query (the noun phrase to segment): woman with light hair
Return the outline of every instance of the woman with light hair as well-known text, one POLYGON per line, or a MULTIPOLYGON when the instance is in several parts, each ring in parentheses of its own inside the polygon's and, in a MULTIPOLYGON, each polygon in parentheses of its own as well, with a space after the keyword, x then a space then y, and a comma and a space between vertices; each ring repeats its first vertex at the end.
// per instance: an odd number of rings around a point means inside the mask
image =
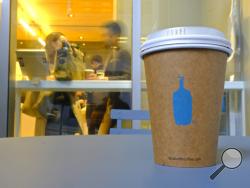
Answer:
POLYGON ((81 52, 70 44, 62 33, 58 32, 53 32, 47 36, 45 41, 46 43, 45 49, 46 53, 46 57, 49 65, 50 74, 51 78, 55 77, 56 80, 81 80, 85 68, 85 64, 83 61, 83 53, 81 52))
MULTIPOLYGON (((45 49, 47 61, 48 62, 50 75, 48 78, 50 80, 67 81, 74 80, 82 80, 83 73, 85 68, 85 64, 83 61, 83 53, 71 45, 63 34, 59 32, 53 32, 47 36, 45 41, 46 43, 45 49)), ((77 117, 77 113, 78 114, 74 108, 74 103, 78 100, 84 101, 85 95, 81 92, 55 92, 52 97, 54 108, 50 117, 49 115, 46 130, 53 129, 54 124, 60 124, 60 129, 58 134, 62 134, 62 126, 69 126, 73 130, 73 134, 79 133, 79 125, 82 133, 87 131, 83 131, 82 121, 77 117)), ((48 130, 46 134, 50 134, 48 130)))

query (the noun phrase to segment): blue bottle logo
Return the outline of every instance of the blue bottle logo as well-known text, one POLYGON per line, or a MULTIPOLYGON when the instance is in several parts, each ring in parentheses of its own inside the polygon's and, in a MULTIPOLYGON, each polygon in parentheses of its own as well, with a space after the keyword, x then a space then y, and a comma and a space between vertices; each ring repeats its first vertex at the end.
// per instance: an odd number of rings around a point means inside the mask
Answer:
POLYGON ((181 126, 186 126, 191 124, 192 122, 192 98, 190 90, 184 88, 184 76, 179 76, 179 88, 173 94, 173 110, 174 114, 175 124, 181 126))

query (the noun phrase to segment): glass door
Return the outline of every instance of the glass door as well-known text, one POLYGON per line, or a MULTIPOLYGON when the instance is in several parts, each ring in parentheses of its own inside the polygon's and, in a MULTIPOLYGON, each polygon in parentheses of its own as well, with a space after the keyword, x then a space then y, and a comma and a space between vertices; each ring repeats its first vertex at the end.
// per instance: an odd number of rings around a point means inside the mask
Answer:
POLYGON ((10 18, 10 2, 5 0, 0 0, 0 52, 0 68, 1 72, 0 77, 1 82, 0 87, 0 105, 1 103, 0 110, 0 125, 1 123, 0 130, 0 137, 5 137, 7 136, 7 132, 8 112, 8 104, 9 84, 9 48, 10 26, 9 22, 10 18))
MULTIPOLYGON (((222 31, 226 36, 232 42, 233 48, 239 50, 241 46, 238 46, 240 38, 240 8, 239 1, 231 1, 223 0, 219 2, 214 0, 203 0, 205 1, 196 0, 143 0, 141 8, 142 15, 141 24, 141 42, 145 41, 147 35, 152 32, 162 29, 171 27, 188 26, 197 26, 213 27, 222 31)), ((225 90, 225 95, 223 99, 221 122, 221 134, 230 134, 230 129, 243 121, 244 117, 241 113, 242 105, 244 105, 241 100, 241 96, 242 90, 239 90, 232 88, 225 90)), ((240 50, 239 53, 234 52, 232 57, 230 57, 227 66, 225 81, 241 81, 242 77, 242 63, 240 60, 240 50)), ((148 109, 147 96, 146 90, 144 89, 141 96, 142 109, 148 109)), ((146 82, 143 63, 141 67, 142 83, 146 82)), ((142 126, 146 128, 150 127, 149 122, 143 122, 142 126)))
MULTIPOLYGON (((132 63, 131 59, 132 13, 132 0, 28 0, 17 0, 17 13, 16 38, 15 87, 15 136, 19 136, 70 135, 109 134, 109 129, 116 126, 116 122, 110 119, 110 108, 131 109, 131 88, 126 87, 131 83, 131 75, 132 63)), ((130 121, 122 126, 131 127, 130 121)))

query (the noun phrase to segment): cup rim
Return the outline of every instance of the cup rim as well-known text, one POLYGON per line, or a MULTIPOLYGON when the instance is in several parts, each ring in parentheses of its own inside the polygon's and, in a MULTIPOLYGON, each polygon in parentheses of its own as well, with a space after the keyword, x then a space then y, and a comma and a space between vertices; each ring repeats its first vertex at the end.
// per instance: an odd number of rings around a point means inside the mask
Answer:
POLYGON ((223 33, 218 30, 213 28, 204 27, 200 27, 194 26, 196 27, 180 27, 170 28, 162 30, 152 33, 148 35, 148 40, 142 44, 140 51, 142 59, 144 55, 159 51, 174 49, 189 48, 193 48, 198 49, 196 48, 209 49, 216 50, 224 52, 229 56, 232 52, 231 45, 229 41, 225 37, 223 33))

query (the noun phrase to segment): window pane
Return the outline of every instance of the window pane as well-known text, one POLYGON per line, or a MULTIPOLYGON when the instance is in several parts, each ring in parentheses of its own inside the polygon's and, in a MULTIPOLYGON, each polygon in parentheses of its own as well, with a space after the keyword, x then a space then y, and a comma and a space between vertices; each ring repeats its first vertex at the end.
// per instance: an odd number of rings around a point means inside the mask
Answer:
POLYGON ((16 77, 18 90, 16 93, 19 97, 21 102, 19 110, 21 119, 16 115, 17 122, 21 122, 21 127, 20 132, 22 136, 76 134, 88 134, 83 130, 83 126, 89 127, 89 133, 96 134, 100 126, 104 123, 108 133, 110 126, 115 128, 116 122, 111 120, 109 109, 120 108, 130 109, 131 103, 130 89, 126 92, 121 92, 112 85, 114 81, 131 80, 131 49, 132 11, 132 0, 47 0, 18 0, 17 21, 18 21, 16 37, 17 39, 17 56, 16 77), (33 122, 34 126, 31 130, 23 124, 28 121, 33 122), (87 86, 93 88, 92 90, 86 89, 87 86), (100 89, 107 85, 107 89, 100 89))
MULTIPOLYGON (((222 1, 208 0, 201 1, 197 0, 158 0, 154 1, 150 0, 145 0, 142 4, 142 38, 146 37, 150 33, 162 29, 171 27, 188 26, 198 26, 213 27, 220 30, 225 34, 227 38, 232 40, 232 44, 238 39, 233 32, 239 32, 237 31, 233 31, 233 25, 238 23, 237 19, 240 19, 237 14, 240 12, 235 12, 234 17, 231 17, 230 10, 231 12, 231 1, 223 0, 222 1), (196 11, 189 11, 194 10, 196 11)), ((231 60, 227 65, 226 81, 233 77, 232 76, 236 79, 240 79, 241 75, 239 62, 235 63, 236 60, 231 60)), ((234 5, 234 10, 237 11, 238 6, 234 5)), ((143 75, 142 79, 144 79, 144 70, 142 75, 143 75)))
MULTIPOLYGON (((142 34, 141 38, 143 42, 147 35, 152 32, 162 29, 166 28, 184 26, 198 26, 213 27, 220 30, 225 33, 226 37, 234 42, 237 38, 233 32, 234 28, 233 21, 235 22, 238 18, 237 13, 233 19, 230 15, 231 9, 232 8, 231 1, 224 0, 220 1, 210 0, 202 0, 204 1, 196 0, 143 0, 142 3, 142 22, 141 26, 142 34)), ((241 78, 240 61, 239 63, 236 56, 235 58, 231 58, 227 65, 226 80, 232 79, 233 78, 237 80, 241 78)), ((228 107, 222 115, 221 122, 222 120, 222 133, 227 135, 228 131, 228 122, 229 114, 228 107)), ((148 109, 147 93, 144 89, 142 92, 142 109, 148 109)), ((142 81, 145 81, 145 77, 144 66, 142 62, 142 81)), ((225 93, 225 99, 227 103, 229 99, 228 93, 225 93)), ((142 126, 145 127, 149 126, 149 123, 142 122, 142 126)), ((234 9, 237 10, 237 5, 235 5, 234 9)), ((236 102, 240 100, 237 99, 236 102)))
POLYGON ((0 0, 0 32, 2 28, 2 0, 0 0))

